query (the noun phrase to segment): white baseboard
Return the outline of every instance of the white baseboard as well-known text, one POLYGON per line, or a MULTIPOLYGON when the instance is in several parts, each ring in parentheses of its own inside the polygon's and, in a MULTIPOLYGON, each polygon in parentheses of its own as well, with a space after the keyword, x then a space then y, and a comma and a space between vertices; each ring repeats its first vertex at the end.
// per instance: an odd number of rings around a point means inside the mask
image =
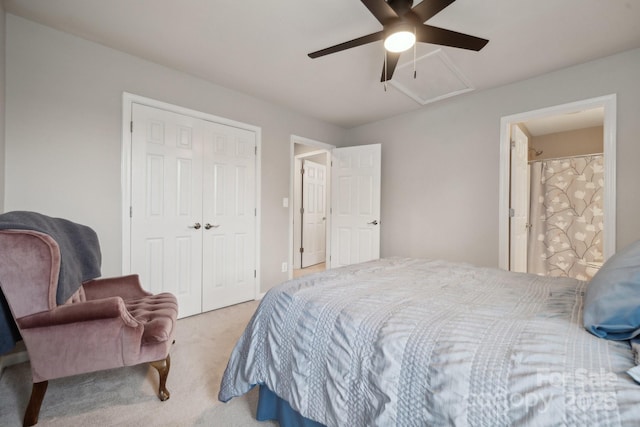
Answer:
POLYGON ((29 357, 23 341, 19 341, 14 349, 10 352, 0 356, 0 373, 7 367, 28 361, 29 357))

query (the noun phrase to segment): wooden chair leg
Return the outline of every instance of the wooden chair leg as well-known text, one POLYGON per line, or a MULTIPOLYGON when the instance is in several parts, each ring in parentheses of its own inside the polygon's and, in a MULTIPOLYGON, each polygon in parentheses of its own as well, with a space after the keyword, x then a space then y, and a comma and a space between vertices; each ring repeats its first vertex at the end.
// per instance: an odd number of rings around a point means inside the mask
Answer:
POLYGON ((168 355, 166 359, 152 362, 151 361, 151 365, 158 371, 160 379, 159 384, 159 392, 158 394, 161 401, 169 400, 170 394, 166 387, 166 382, 167 378, 170 368, 170 356, 168 355))
POLYGON ((33 383, 32 391, 28 406, 26 410, 23 422, 23 427, 32 426, 38 423, 39 412, 48 386, 48 381, 41 382, 33 383))

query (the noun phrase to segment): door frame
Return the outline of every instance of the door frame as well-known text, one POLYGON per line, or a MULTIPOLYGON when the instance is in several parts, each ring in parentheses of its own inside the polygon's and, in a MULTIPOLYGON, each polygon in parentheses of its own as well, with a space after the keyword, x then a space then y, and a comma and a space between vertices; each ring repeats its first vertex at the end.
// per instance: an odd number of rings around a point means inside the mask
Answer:
POLYGON ((255 132, 257 152, 255 157, 256 165, 256 190, 255 241, 255 259, 256 277, 254 294, 256 299, 260 294, 261 260, 261 148, 262 139, 260 127, 217 116, 134 94, 123 92, 122 99, 122 133, 121 156, 121 184, 122 264, 122 275, 131 274, 131 223, 130 219, 131 199, 132 135, 131 127, 132 119, 132 105, 135 103, 184 115, 191 117, 255 132))
POLYGON ((510 151, 510 138, 511 126, 517 123, 556 115, 567 114, 595 108, 604 108, 603 133, 604 179, 604 195, 603 200, 604 222, 603 255, 605 261, 615 253, 616 245, 616 130, 617 124, 616 101, 616 93, 603 96, 549 107, 502 117, 500 124, 500 161, 498 227, 499 251, 499 268, 509 270, 509 207, 510 173, 509 167, 510 151))
MULTIPOLYGON (((290 178, 289 201, 289 254, 288 258, 289 262, 288 275, 289 280, 293 277, 294 261, 295 252, 294 251, 295 240, 294 229, 294 210, 295 190, 294 185, 296 170, 296 163, 295 144, 299 144, 313 147, 317 149, 313 154, 318 154, 319 151, 327 152, 327 157, 329 164, 331 161, 331 152, 336 146, 311 139, 295 135, 291 135, 290 140, 290 178)), ((329 213, 330 205, 329 201, 331 193, 331 167, 327 164, 326 177, 325 209, 327 214, 327 220, 325 230, 325 256, 328 263, 330 252, 330 244, 331 216, 329 213)), ((311 153, 304 153, 305 155, 311 153)))

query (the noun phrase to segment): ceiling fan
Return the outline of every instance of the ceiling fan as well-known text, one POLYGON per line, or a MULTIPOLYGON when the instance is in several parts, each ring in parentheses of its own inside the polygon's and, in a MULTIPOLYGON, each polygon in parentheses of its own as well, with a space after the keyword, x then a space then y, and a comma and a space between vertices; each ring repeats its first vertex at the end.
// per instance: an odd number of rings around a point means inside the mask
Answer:
POLYGON ((413 7, 413 0, 360 0, 383 26, 381 31, 364 36, 308 54, 309 58, 316 58, 384 39, 385 53, 385 62, 382 73, 381 82, 389 81, 392 77, 402 52, 414 46, 416 41, 478 51, 482 49, 489 41, 481 38, 424 24, 429 19, 454 2, 456 0, 425 0, 413 7))

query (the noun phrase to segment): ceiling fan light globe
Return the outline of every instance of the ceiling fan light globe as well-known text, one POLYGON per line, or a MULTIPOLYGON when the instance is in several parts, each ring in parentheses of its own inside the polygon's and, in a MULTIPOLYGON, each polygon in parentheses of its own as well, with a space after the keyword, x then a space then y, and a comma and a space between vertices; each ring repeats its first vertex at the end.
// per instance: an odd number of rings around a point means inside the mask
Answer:
POLYGON ((387 36, 384 42, 384 46, 386 50, 392 52, 397 53, 405 51, 412 47, 415 44, 416 38, 414 33, 409 31, 398 31, 387 36))

